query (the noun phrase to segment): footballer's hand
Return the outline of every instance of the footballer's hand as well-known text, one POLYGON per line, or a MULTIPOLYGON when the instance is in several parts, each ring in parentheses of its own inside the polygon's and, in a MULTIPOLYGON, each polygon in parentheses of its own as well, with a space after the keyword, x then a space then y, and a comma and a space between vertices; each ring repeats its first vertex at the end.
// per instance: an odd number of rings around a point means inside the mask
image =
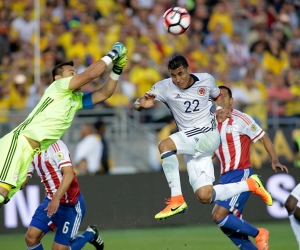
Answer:
POLYGON ((274 172, 277 172, 277 168, 281 169, 281 171, 283 171, 287 173, 288 173, 288 168, 284 165, 283 165, 277 161, 273 162, 272 162, 271 166, 274 172))
POLYGON ((216 110, 216 116, 219 122, 220 121, 224 121, 226 119, 231 117, 231 111, 229 109, 224 108, 216 110))
POLYGON ((140 103, 141 107, 145 108, 149 108, 153 106, 154 106, 155 102, 156 95, 151 93, 145 93, 143 97, 140 99, 140 103))
POLYGON ((116 61, 117 60, 123 56, 127 53, 127 49, 122 43, 118 42, 116 42, 113 46, 111 50, 107 55, 108 56, 112 59, 115 64, 116 61))
POLYGON ((114 62, 114 65, 112 69, 113 72, 119 75, 121 75, 122 71, 123 73, 123 68, 124 68, 128 60, 126 56, 124 55, 118 59, 114 62))
POLYGON ((49 218, 54 214, 57 212, 58 208, 60 203, 59 204, 59 199, 56 199, 54 196, 50 202, 49 202, 47 207, 43 210, 47 210, 47 215, 49 218))

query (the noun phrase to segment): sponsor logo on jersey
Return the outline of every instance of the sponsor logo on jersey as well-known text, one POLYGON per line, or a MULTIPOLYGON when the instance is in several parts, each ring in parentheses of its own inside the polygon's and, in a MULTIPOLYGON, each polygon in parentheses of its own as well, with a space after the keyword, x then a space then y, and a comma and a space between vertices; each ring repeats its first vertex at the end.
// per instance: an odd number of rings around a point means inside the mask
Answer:
POLYGON ((59 162, 60 161, 64 160, 64 154, 62 152, 58 152, 56 155, 56 156, 59 162))
POLYGON ((226 129, 226 133, 232 133, 232 125, 227 125, 226 129))
POLYGON ((253 132, 257 131, 257 128, 255 124, 253 124, 251 125, 251 129, 253 132))
POLYGON ((181 94, 177 94, 175 98, 176 99, 183 98, 179 95, 181 94))
POLYGON ((201 96, 205 95, 206 91, 207 90, 203 87, 200 87, 198 90, 198 94, 201 96))

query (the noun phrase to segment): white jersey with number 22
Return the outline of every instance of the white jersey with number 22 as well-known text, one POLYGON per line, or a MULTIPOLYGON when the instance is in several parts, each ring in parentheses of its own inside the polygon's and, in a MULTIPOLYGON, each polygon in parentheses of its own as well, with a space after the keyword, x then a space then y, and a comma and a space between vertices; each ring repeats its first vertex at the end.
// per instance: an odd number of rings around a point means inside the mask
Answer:
POLYGON ((156 95, 156 100, 165 103, 170 110, 177 124, 179 130, 183 130, 194 127, 202 127, 211 124, 213 119, 215 119, 214 114, 210 111, 213 104, 212 99, 216 98, 220 95, 220 91, 215 82, 214 78, 209 73, 193 73, 190 75, 194 78, 194 83, 190 87, 183 89, 178 88, 173 82, 171 78, 168 78, 158 82, 154 85, 148 93, 152 93, 156 95))

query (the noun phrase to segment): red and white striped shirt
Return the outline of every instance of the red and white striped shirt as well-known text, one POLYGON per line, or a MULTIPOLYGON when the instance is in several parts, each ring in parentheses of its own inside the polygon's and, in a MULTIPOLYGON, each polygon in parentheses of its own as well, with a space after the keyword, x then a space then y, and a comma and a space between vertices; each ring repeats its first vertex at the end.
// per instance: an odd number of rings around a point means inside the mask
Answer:
POLYGON ((250 156, 250 147, 251 141, 255 142, 264 136, 265 132, 250 116, 237 110, 233 109, 231 118, 227 118, 224 122, 218 122, 218 129, 220 134, 221 140, 220 146, 215 152, 220 162, 221 166, 221 174, 224 174, 226 172, 238 169, 243 169, 251 167, 250 156))
MULTIPOLYGON (((63 176, 62 172, 62 168, 68 166, 72 166, 72 162, 70 156, 69 151, 66 145, 59 139, 57 142, 49 146, 46 151, 35 155, 29 169, 28 176, 32 177, 34 170, 36 170, 41 179, 41 181, 44 185, 46 193, 46 195, 50 200, 53 197, 60 185, 63 176)), ((76 174, 74 173, 74 177, 72 183, 67 191, 62 197, 60 201, 61 204, 74 204, 77 202, 80 190, 76 174)))

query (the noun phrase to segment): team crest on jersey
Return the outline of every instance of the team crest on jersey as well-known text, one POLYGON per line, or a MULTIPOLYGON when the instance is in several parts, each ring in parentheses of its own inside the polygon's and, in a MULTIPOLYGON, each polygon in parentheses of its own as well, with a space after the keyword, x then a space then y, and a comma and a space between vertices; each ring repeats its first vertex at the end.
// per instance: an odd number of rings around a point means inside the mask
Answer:
POLYGON ((254 124, 251 125, 251 130, 254 132, 258 131, 257 130, 257 126, 254 124))
POLYGON ((226 129, 226 133, 232 133, 232 125, 227 125, 226 129))
POLYGON ((207 90, 203 87, 200 87, 198 90, 198 94, 201 96, 205 95, 206 91, 207 90))
POLYGON ((56 155, 56 156, 59 162, 60 161, 64 160, 64 154, 62 152, 58 152, 56 155))

